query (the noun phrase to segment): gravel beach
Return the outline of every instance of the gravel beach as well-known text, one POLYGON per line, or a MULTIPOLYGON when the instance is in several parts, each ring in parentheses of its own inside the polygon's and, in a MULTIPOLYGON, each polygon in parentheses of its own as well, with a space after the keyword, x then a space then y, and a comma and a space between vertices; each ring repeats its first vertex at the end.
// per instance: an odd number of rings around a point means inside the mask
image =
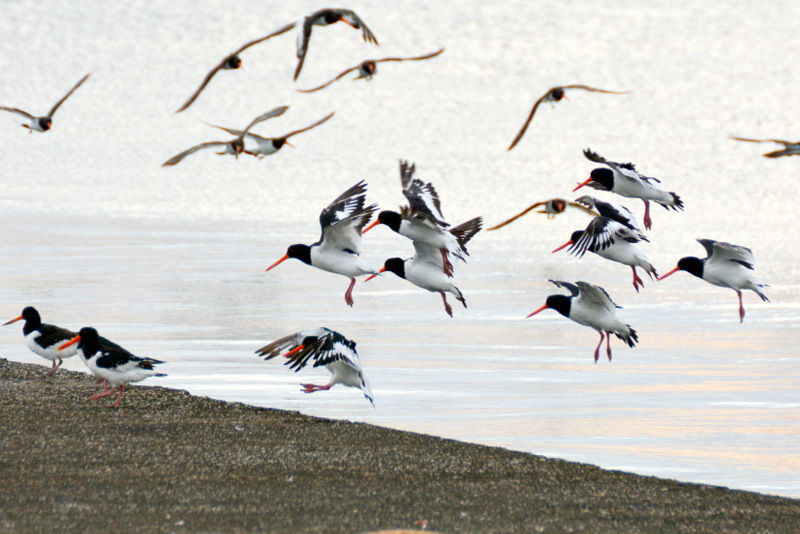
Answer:
POLYGON ((62 370, 49 380, 44 366, 0 361, 0 530, 10 532, 56 531, 95 532, 111 529, 126 532, 366 532, 397 529, 449 532, 570 532, 575 531, 642 532, 796 532, 800 523, 800 501, 698 484, 690 484, 601 469, 587 465, 360 424, 330 420, 193 396, 184 391, 142 386, 129 389, 116 410, 86 399, 99 387, 89 375, 62 370))

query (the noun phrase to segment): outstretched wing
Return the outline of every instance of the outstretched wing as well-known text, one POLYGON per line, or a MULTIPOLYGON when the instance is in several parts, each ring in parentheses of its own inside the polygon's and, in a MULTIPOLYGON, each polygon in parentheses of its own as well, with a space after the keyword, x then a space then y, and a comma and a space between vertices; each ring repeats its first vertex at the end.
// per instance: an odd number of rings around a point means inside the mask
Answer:
POLYGON ((61 105, 74 91, 78 89, 85 80, 89 77, 91 73, 84 75, 79 82, 56 103, 48 113, 47 117, 52 117, 56 111, 61 105))
POLYGON ((6 111, 18 114, 30 120, 37 118, 27 112, 24 111, 17 108, 8 107, 4 107, 0 106, 0 110, 5 111, 6 111))
POLYGON ((325 247, 332 246, 349 250, 355 253, 360 253, 361 232, 377 209, 376 203, 365 207, 366 195, 366 184, 363 180, 350 188, 338 197, 322 211, 319 218, 322 232, 321 238, 318 243, 325 247))
POLYGON ((557 287, 566 289, 570 292, 572 297, 579 295, 580 291, 578 287, 574 284, 568 282, 562 281, 558 281, 550 279, 548 281, 556 285, 557 287))
POLYGON ((536 112, 539 106, 550 94, 552 90, 551 89, 536 101, 533 106, 524 124, 519 132, 516 136, 507 150, 512 150, 524 135, 536 112))
POLYGON ((200 150, 217 146, 225 146, 229 144, 228 142, 214 141, 202 143, 191 148, 174 156, 161 165, 163 166, 172 166, 177 164, 183 159, 188 156, 200 150))
POLYGON ((577 285, 580 291, 578 299, 580 301, 585 305, 598 305, 608 310, 613 312, 614 309, 618 307, 612 300, 606 291, 601 287, 586 282, 578 281, 577 285))
POLYGON ((579 240, 570 246, 570 253, 576 254, 578 257, 582 257, 587 251, 598 252, 604 250, 619 241, 627 241, 633 243, 639 242, 642 236, 632 230, 626 226, 614 220, 601 216, 593 219, 589 224, 579 240))
POLYGON ((606 90, 592 87, 584 85, 577 84, 575 85, 567 85, 559 87, 563 90, 570 89, 580 89, 592 92, 598 92, 610 94, 627 94, 629 91, 622 92, 606 90))
POLYGON ((599 214, 593 210, 581 204, 574 202, 568 202, 568 206, 572 207, 577 208, 593 216, 598 216, 599 214))
POLYGON ((441 48, 441 49, 432 53, 426 54, 421 56, 409 57, 394 57, 378 59, 372 61, 379 62, 386 62, 409 61, 415 61, 429 59, 437 56, 444 52, 446 48, 441 48))
POLYGON ((400 171, 401 175, 401 183, 403 186, 403 193, 409 202, 410 214, 409 210, 405 210, 410 217, 415 217, 425 219, 441 227, 448 227, 449 225, 445 220, 441 210, 441 203, 437 192, 431 183, 426 183, 419 179, 412 177, 415 170, 414 165, 404 167, 404 162, 401 161, 400 171))
POLYGON ((487 229, 487 231, 495 230, 503 227, 511 223, 520 218, 528 213, 532 210, 540 206, 547 204, 550 201, 537 202, 528 207, 524 210, 516 215, 505 221, 493 227, 487 229))
POLYGON ((243 45, 238 49, 230 55, 237 55, 239 54, 248 48, 272 38, 283 34, 289 31, 294 28, 297 24, 296 22, 292 22, 265 36, 248 42, 243 45))
POLYGON ((379 44, 373 33, 371 31, 363 21, 354 11, 345 9, 336 9, 341 14, 343 19, 348 22, 356 28, 362 30, 362 36, 365 42, 370 42, 376 45, 379 44))
POLYGON ((337 332, 328 330, 326 334, 320 337, 309 347, 291 356, 287 364, 293 369, 298 370, 306 366, 312 360, 314 367, 326 366, 335 362, 342 362, 360 373, 361 368, 356 349, 356 343, 346 338, 337 332))
POLYGON ((318 121, 304 128, 297 130, 291 132, 281 137, 287 139, 293 136, 303 132, 307 131, 316 127, 322 124, 330 119, 336 112, 331 112, 330 114, 324 117, 318 121))
POLYGON ((742 265, 750 269, 754 269, 755 258, 751 250, 745 247, 717 241, 709 239, 696 239, 705 249, 709 260, 718 261, 733 261, 742 265))
POLYGON ((800 142, 792 142, 784 140, 776 139, 757 139, 737 137, 733 136, 729 136, 729 138, 735 140, 740 141, 760 143, 767 142, 782 144, 787 146, 792 145, 800 145, 800 142))
POLYGON ((317 91, 322 89, 330 85, 336 81, 340 79, 349 73, 359 69, 363 63, 350 68, 349 68, 342 72, 337 76, 329 81, 321 85, 311 89, 297 89, 298 92, 308 93, 317 91))
POLYGON ((413 243, 415 250, 414 261, 427 263, 435 265, 439 269, 444 270, 442 254, 439 249, 414 240, 413 243))

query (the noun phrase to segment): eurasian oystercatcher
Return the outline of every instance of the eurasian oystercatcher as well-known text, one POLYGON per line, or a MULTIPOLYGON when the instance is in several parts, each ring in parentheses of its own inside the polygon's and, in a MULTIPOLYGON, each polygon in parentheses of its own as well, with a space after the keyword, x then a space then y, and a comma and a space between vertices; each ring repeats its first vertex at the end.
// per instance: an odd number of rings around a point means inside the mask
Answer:
POLYGON ((75 355, 78 350, 74 347, 66 351, 58 352, 62 347, 75 337, 75 333, 63 328, 50 324, 42 323, 40 315, 34 307, 28 306, 23 309, 20 316, 3 324, 5 326, 21 320, 25 321, 23 328, 26 344, 31 351, 40 356, 52 361, 51 368, 47 376, 52 376, 61 365, 64 359, 75 355))
POLYGON ((729 136, 730 138, 738 141, 755 142, 759 143, 768 142, 776 143, 784 145, 784 149, 778 150, 764 154, 763 157, 774 158, 785 156, 800 155, 800 141, 793 142, 777 139, 753 139, 729 136))
POLYGON ((386 210, 380 212, 375 222, 363 230, 365 232, 380 224, 384 224, 394 231, 416 242, 422 243, 440 250, 442 256, 444 273, 452 276, 452 264, 448 257, 449 253, 463 261, 468 254, 465 244, 482 228, 482 217, 477 217, 453 228, 445 221, 441 211, 440 200, 436 191, 431 183, 425 183, 414 177, 415 165, 400 160, 401 183, 404 195, 409 201, 409 206, 401 206, 400 213, 386 210))
POLYGON ((320 90, 330 85, 345 76, 349 73, 354 71, 358 71, 358 75, 353 81, 364 78, 368 81, 377 73, 377 64, 383 62, 415 61, 429 59, 437 56, 442 53, 445 49, 443 48, 435 52, 420 56, 403 58, 399 57, 366 60, 356 66, 347 69, 331 80, 321 85, 311 89, 297 89, 298 92, 308 93, 320 90))
POLYGON ((527 119, 522 128, 512 142, 508 149, 509 150, 513 149, 515 145, 519 142, 524 135, 540 104, 544 102, 550 102, 554 103, 566 97, 565 90, 570 89, 580 89, 593 92, 597 92, 611 94, 625 94, 628 92, 621 92, 605 90, 591 87, 584 85, 568 85, 564 86, 558 86, 550 88, 546 93, 535 102, 531 111, 527 119))
POLYGON ((633 287, 638 292, 640 287, 644 287, 643 282, 636 272, 636 266, 641 267, 652 278, 658 274, 646 255, 634 245, 642 240, 649 241, 644 235, 614 220, 604 217, 595 217, 584 230, 573 232, 569 241, 552 251, 554 253, 559 251, 569 246, 569 252, 576 255, 581 259, 587 250, 602 257, 631 267, 633 274, 633 287))
POLYGON ((288 108, 287 106, 281 106, 265 113, 257 117, 242 131, 238 132, 237 137, 230 141, 214 141, 202 143, 178 154, 161 165, 163 166, 173 166, 177 164, 186 157, 200 150, 215 147, 222 147, 222 151, 216 153, 220 155, 233 154, 238 160, 238 155, 244 151, 244 137, 250 129, 257 124, 267 119, 279 116, 285 112, 288 108))
POLYGON ((287 32, 294 28, 298 23, 292 22, 276 31, 263 37, 248 42, 227 56, 216 66, 208 73, 197 90, 189 98, 176 112, 176 114, 188 108, 197 98, 217 72, 221 70, 231 70, 240 68, 242 61, 239 54, 250 47, 287 32))
POLYGON ((378 45, 378 41, 363 21, 352 10, 333 8, 327 8, 315 12, 305 18, 301 31, 298 37, 298 44, 297 51, 298 63, 294 75, 294 80, 297 80, 303 65, 305 57, 307 52, 313 26, 326 26, 341 21, 351 26, 356 29, 361 29, 364 41, 378 45))
POLYGON ((739 303, 740 322, 744 321, 745 311, 743 307, 741 290, 748 289, 756 293, 764 302, 770 302, 762 290, 766 285, 757 282, 753 273, 755 260, 752 252, 749 248, 709 239, 696 239, 706 250, 707 256, 704 260, 696 257, 682 257, 675 268, 657 279, 660 281, 678 271, 683 270, 713 285, 730 288, 737 292, 739 303))
POLYGON ((604 191, 610 191, 628 198, 638 198, 644 201, 645 206, 644 225, 648 231, 652 225, 649 213, 649 201, 655 201, 666 209, 683 210, 683 203, 678 195, 673 192, 668 192, 656 184, 661 182, 657 179, 645 176, 636 171, 632 163, 623 164, 609 161, 587 148, 584 152, 585 157, 591 161, 606 165, 610 168, 597 168, 591 171, 589 178, 574 188, 573 192, 587 185, 592 188, 604 191))
MULTIPOLYGON (((384 265, 379 272, 389 271, 419 287, 432 292, 439 292, 442 298, 446 313, 453 318, 452 308, 447 301, 445 292, 450 292, 466 309, 467 305, 462 293, 454 283, 452 275, 445 275, 442 257, 438 249, 414 240, 415 255, 411 258, 404 260, 398 257, 390 258, 386 260, 384 265)), ((372 275, 364 281, 369 281, 377 275, 372 275)))
POLYGON ((581 281, 574 284, 568 282, 549 280, 558 287, 562 287, 568 290, 572 295, 552 295, 547 298, 545 305, 527 316, 529 318, 548 308, 554 309, 564 316, 580 324, 588 326, 596 330, 600 335, 600 340, 594 353, 594 362, 598 360, 600 347, 605 337, 607 344, 607 355, 610 362, 612 357, 610 346, 610 334, 613 333, 632 348, 638 340, 636 331, 616 318, 615 311, 617 307, 603 288, 581 281))
POLYGON ((331 112, 329 115, 304 128, 293 131, 283 136, 275 138, 265 138, 255 134, 214 125, 209 125, 228 132, 234 135, 244 136, 245 140, 251 140, 255 142, 256 146, 252 148, 245 147, 243 151, 249 155, 255 156, 261 159, 266 156, 273 154, 279 150, 285 145, 292 146, 287 140, 291 137, 314 128, 322 124, 331 118, 335 112, 331 112))
POLYGON ((340 195, 322 211, 319 218, 322 231, 320 240, 312 245, 296 244, 289 246, 286 254, 265 270, 269 271, 287 259, 294 258, 320 269, 348 277, 352 280, 345 294, 345 301, 349 306, 353 306, 352 292, 357 276, 378 273, 360 257, 361 234, 363 227, 368 223, 372 215, 378 209, 375 204, 365 207, 366 184, 363 180, 340 195))
POLYGON ((256 353, 268 360, 280 355, 285 349, 289 351, 282 355, 288 360, 284 363, 296 372, 304 368, 312 360, 314 367, 325 367, 332 375, 329 384, 322 386, 309 383, 301 384, 305 393, 328 390, 336 384, 359 388, 367 399, 374 405, 373 394, 364 374, 356 349, 356 342, 346 339, 342 334, 323 327, 298 332, 279 339, 257 350, 256 353))
POLYGON ((599 215, 616 221, 626 226, 637 233, 644 233, 632 212, 625 206, 611 202, 601 201, 588 195, 584 195, 574 200, 575 202, 581 204, 597 211, 599 215))
POLYGON ((16 108, 0 106, 0 110, 18 114, 28 120, 29 124, 20 125, 29 129, 29 133, 35 131, 40 132, 44 132, 50 129, 52 125, 52 118, 55 112, 72 93, 89 77, 91 73, 84 76, 69 92, 57 102, 45 116, 36 117, 25 111, 16 108))
POLYGON ((77 335, 58 350, 63 350, 77 343, 77 352, 83 358, 91 372, 99 378, 105 379, 113 388, 91 397, 91 401, 111 395, 118 389, 118 397, 115 403, 108 406, 114 408, 119 407, 121 397, 126 385, 143 380, 151 376, 162 377, 167 375, 155 371, 154 366, 165 362, 151 358, 136 356, 115 343, 103 343, 96 330, 91 327, 83 327, 77 335))
POLYGON ((552 219, 557 215, 564 212, 567 207, 572 207, 577 208, 593 216, 597 216, 598 213, 576 202, 570 202, 564 199, 558 198, 554 198, 546 201, 537 202, 527 208, 518 214, 507 220, 487 230, 488 231, 496 230, 509 224, 520 218, 536 208, 539 207, 543 208, 535 213, 546 214, 548 219, 552 219))

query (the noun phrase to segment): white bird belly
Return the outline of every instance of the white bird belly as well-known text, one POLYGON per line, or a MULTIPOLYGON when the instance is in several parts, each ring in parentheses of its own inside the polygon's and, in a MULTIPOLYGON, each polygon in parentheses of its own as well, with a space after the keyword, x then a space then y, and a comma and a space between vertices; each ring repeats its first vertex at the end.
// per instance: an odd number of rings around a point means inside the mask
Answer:
POLYGON ((45 348, 36 343, 36 339, 42 335, 39 331, 34 331, 25 336, 26 344, 29 349, 36 354, 52 361, 55 361, 59 359, 65 359, 75 355, 77 351, 77 347, 74 345, 69 347, 63 351, 58 352, 58 348, 62 346, 68 342, 68 340, 64 340, 50 347, 45 348))

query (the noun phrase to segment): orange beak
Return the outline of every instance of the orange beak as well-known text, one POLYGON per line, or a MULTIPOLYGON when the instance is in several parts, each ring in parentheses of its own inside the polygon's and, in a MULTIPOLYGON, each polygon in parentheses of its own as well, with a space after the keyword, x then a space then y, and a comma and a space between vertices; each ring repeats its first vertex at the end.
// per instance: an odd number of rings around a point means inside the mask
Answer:
POLYGON ((80 335, 78 335, 62 346, 58 349, 60 351, 76 343, 80 342, 81 338, 80 335))
POLYGON ((675 267, 674 269, 662 276, 657 278, 657 281, 660 281, 669 276, 680 270, 679 267, 675 267))
POLYGON ((548 308, 548 307, 545 303, 545 305, 528 315, 526 318, 529 318, 535 315, 548 308))
POLYGON ((5 326, 13 323, 23 319, 23 316, 20 316, 3 324, 3 326, 5 326))
POLYGON ((288 254, 286 254, 273 264, 265 270, 268 271, 269 271, 281 263, 289 258, 288 254))
POLYGON ((379 224, 380 224, 380 221, 379 220, 375 220, 373 223, 368 226, 363 230, 361 231, 362 235, 379 224))
POLYGON ((569 241, 557 248, 552 251, 552 253, 558 252, 559 251, 573 244, 571 240, 569 241))
POLYGON ((284 144, 289 146, 295 148, 295 146, 288 142, 288 140, 284 142, 284 144))
MULTIPOLYGON (((367 282, 371 280, 377 276, 379 276, 379 274, 374 274, 365 279, 365 282, 367 282)), ((380 273, 386 272, 386 268, 384 267, 380 269, 379 272, 380 273)))
POLYGON ((579 184, 576 188, 573 189, 573 192, 577 191, 577 190, 593 181, 593 177, 592 179, 591 177, 585 181, 584 182, 579 184))
POLYGON ((285 356, 284 357, 288 358, 299 352, 305 348, 302 344, 283 355, 285 356))

